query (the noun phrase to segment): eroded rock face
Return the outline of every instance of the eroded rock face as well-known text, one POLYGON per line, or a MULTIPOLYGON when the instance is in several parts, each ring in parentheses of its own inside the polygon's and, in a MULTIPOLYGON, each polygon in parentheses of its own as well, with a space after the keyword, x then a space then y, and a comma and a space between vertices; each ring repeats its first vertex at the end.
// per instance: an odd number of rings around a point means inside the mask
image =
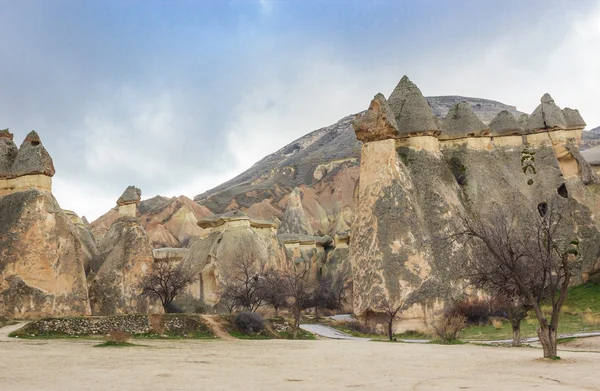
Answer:
POLYGON ((218 216, 207 217, 199 222, 205 229, 202 236, 191 244, 189 251, 184 257, 181 263, 183 267, 190 268, 196 272, 199 278, 198 282, 188 288, 188 294, 204 302, 206 306, 217 311, 225 308, 220 302, 223 283, 225 279, 238 276, 240 262, 250 262, 257 271, 264 271, 269 267, 280 268, 286 261, 285 247, 277 240, 275 227, 271 222, 253 220, 243 213, 237 211, 218 216))
POLYGON ((68 316, 91 315, 84 269, 85 252, 79 239, 77 229, 60 207, 52 195, 47 192, 32 189, 5 195, 0 197, 0 314, 10 317, 25 318, 33 318, 49 316, 68 316))
POLYGON ((414 134, 412 135, 438 134, 439 130, 430 107, 428 103, 417 86, 409 80, 407 76, 404 75, 388 99, 389 106, 395 115, 398 130, 404 135, 414 134))
MULTIPOLYGON (((201 234, 202 230, 197 224, 198 220, 213 214, 207 208, 197 204, 187 197, 183 196, 169 198, 157 196, 140 202, 137 206, 137 215, 148 236, 153 248, 170 247, 185 247, 190 238, 201 234)), ((100 242, 110 227, 119 217, 119 212, 115 207, 91 223, 91 229, 96 239, 100 242)))
POLYGON ((394 114, 390 108, 383 94, 379 93, 373 99, 367 111, 353 122, 353 126, 358 140, 366 142, 400 137, 394 114))
POLYGON ((553 98, 547 93, 541 97, 541 102, 528 119, 526 130, 529 132, 534 132, 546 129, 565 129, 567 125, 563 112, 555 103, 553 98))
POLYGON ((94 259, 91 265, 89 293, 91 307, 93 315, 106 315, 162 312, 162 307, 156 303, 140 296, 142 290, 139 284, 141 279, 150 269, 154 261, 152 250, 147 236, 137 217, 123 216, 114 222, 104 237, 99 247, 99 254, 94 259))
POLYGON ((42 144, 39 136, 35 131, 31 131, 21 145, 15 158, 11 171, 10 177, 16 177, 28 175, 40 174, 51 177, 55 174, 55 170, 52 159, 42 144))
POLYGON ((310 225, 303 209, 300 190, 296 187, 288 198, 286 211, 278 231, 280 233, 298 234, 307 235, 314 235, 311 225, 310 225))
POLYGON ((509 111, 503 110, 491 121, 489 125, 490 131, 490 135, 494 137, 497 136, 502 136, 521 135, 523 132, 523 128, 519 125, 518 121, 509 111))
POLYGON ((3 129, 5 130, 0 130, 0 178, 6 178, 10 176, 12 166, 18 153, 18 149, 16 145, 13 141, 13 134, 8 131, 8 129, 3 129))
MULTIPOLYGON (((525 216, 543 202, 556 201, 563 213, 573 219, 575 232, 564 233, 579 238, 583 263, 574 282, 597 278, 600 252, 600 225, 595 219, 599 206, 597 177, 577 149, 577 130, 563 130, 545 126, 545 131, 521 136, 519 122, 508 112, 499 114, 490 124, 493 138, 488 137, 487 127, 473 115, 469 104, 460 104, 451 109, 445 121, 438 148, 421 148, 418 142, 407 143, 399 138, 363 143, 355 214, 349 250, 354 286, 354 310, 357 315, 368 316, 384 313, 387 309, 405 305, 409 310, 406 316, 414 315, 416 307, 428 308, 451 298, 459 298, 465 294, 463 261, 470 258, 469 247, 449 244, 447 239, 461 224, 460 216, 485 215, 501 205, 509 205, 515 216, 525 216), (453 137, 461 138, 466 142, 454 142, 453 137)), ((551 124, 555 108, 562 112, 547 95, 541 100, 551 124)), ((535 123, 537 113, 526 120, 535 123)))
POLYGON ((475 114, 471 106, 468 102, 461 102, 452 107, 443 121, 442 126, 442 132, 440 135, 440 140, 447 140, 471 137, 484 136, 489 134, 489 127, 484 124, 475 114))
POLYGON ((577 109, 564 108, 562 111, 564 116, 567 129, 579 128, 583 128, 587 125, 586 123, 577 109))
POLYGON ((119 198, 117 201, 117 205, 120 206, 129 204, 134 203, 139 203, 141 200, 141 190, 138 188, 134 186, 128 186, 124 192, 119 198))

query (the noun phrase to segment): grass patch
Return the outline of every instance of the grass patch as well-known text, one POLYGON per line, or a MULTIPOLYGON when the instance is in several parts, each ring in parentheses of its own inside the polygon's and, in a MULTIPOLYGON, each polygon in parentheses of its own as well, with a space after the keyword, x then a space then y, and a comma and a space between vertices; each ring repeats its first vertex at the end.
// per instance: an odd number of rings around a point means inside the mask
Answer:
MULTIPOLYGON (((570 288, 564 305, 562 309, 558 327, 559 334, 569 334, 583 332, 600 331, 600 285, 589 282, 576 287, 570 288)), ((464 329, 461 333, 461 339, 477 341, 494 340, 505 340, 512 339, 512 329, 510 323, 504 322, 501 327, 497 328, 491 325, 479 326, 470 326, 464 329)), ((521 322, 521 338, 537 337, 537 332, 538 322, 533 312, 530 312, 528 318, 521 322)), ((541 308, 547 312, 550 307, 546 305, 541 308)))
MULTIPOLYGON (((298 329, 296 340, 315 340, 316 336, 313 334, 307 331, 302 329, 298 329)), ((278 333, 281 339, 293 339, 293 334, 291 330, 287 331, 282 331, 278 333)))
POLYGON ((422 332, 414 330, 408 330, 403 333, 397 334, 393 336, 398 339, 413 340, 427 340, 431 339, 431 336, 422 332))
POLYGON ((557 344, 560 344, 570 342, 577 340, 577 338, 575 337, 568 337, 564 338, 557 338, 557 344))
POLYGON ((430 344, 449 345, 457 345, 466 344, 467 342, 457 339, 441 340, 443 339, 437 338, 427 342, 430 344))

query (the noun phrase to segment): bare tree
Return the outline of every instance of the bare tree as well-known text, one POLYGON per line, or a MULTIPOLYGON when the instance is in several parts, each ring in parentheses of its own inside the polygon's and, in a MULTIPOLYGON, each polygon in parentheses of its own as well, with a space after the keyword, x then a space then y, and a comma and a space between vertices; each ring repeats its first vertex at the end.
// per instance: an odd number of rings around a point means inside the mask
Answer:
POLYGON ((241 308, 254 313, 263 303, 264 296, 260 293, 263 286, 264 273, 261 273, 261 268, 250 252, 245 249, 240 249, 234 258, 235 263, 227 270, 223 274, 223 284, 221 288, 221 299, 230 310, 231 313, 236 308, 241 308))
POLYGON ((403 305, 395 306, 389 305, 385 308, 385 312, 388 316, 388 337, 390 341, 393 341, 393 324, 395 319, 396 319, 399 312, 403 307, 403 305))
POLYGON ((193 272, 191 269, 185 268, 180 265, 176 265, 170 262, 155 262, 150 270, 142 278, 139 284, 143 296, 160 299, 165 313, 174 312, 172 303, 176 296, 180 293, 190 284, 196 281, 198 277, 193 272))
POLYGON ((265 304, 272 306, 275 311, 275 316, 278 317, 279 313, 279 309, 286 306, 288 297, 285 284, 279 272, 270 268, 265 274, 260 292, 260 294, 265 304))
POLYGON ((293 330, 293 339, 297 338, 297 334, 300 324, 302 311, 312 305, 314 298, 314 292, 318 289, 318 285, 315 280, 310 279, 309 269, 304 262, 298 263, 293 262, 287 265, 281 273, 281 277, 288 301, 289 307, 294 317, 293 330))
MULTIPOLYGON (((524 317, 524 313, 529 305, 534 311, 539 324, 537 332, 543 348, 545 358, 555 357, 557 353, 557 331, 560 313, 574 269, 578 266, 579 242, 575 239, 568 239, 563 232, 572 232, 571 225, 557 209, 557 201, 548 204, 543 203, 538 206, 538 213, 533 212, 526 216, 518 223, 516 217, 506 208, 495 206, 489 217, 462 218, 463 227, 454 234, 452 239, 464 239, 473 245, 475 255, 469 265, 470 272, 467 276, 476 286, 487 288, 496 294, 502 294, 516 299, 515 319, 524 317), (550 300, 552 310, 549 320, 541 309, 543 300, 550 300)), ((520 332, 515 332, 516 336, 520 338, 520 332)))

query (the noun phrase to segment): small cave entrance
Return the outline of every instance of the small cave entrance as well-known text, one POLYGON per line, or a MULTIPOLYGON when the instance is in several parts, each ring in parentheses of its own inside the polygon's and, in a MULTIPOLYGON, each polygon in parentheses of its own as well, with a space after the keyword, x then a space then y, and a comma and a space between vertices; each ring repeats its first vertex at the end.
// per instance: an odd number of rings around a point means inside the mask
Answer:
POLYGON ((569 194, 565 184, 563 183, 562 185, 557 188, 557 192, 560 196, 564 198, 568 198, 569 194))
POLYGON ((466 166, 464 166, 459 158, 455 156, 448 161, 449 167, 457 182, 461 187, 467 184, 466 166))
POLYGON ((548 205, 546 202, 542 202, 537 205, 537 207, 538 211, 541 217, 544 217, 546 214, 548 210, 548 205))

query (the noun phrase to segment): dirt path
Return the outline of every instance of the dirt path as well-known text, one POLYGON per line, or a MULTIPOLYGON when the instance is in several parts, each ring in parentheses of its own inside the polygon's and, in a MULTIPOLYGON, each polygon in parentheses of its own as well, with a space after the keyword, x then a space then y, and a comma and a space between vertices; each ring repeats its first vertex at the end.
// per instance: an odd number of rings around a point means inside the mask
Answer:
POLYGON ((189 391, 203 389, 214 391, 305 390, 322 390, 339 391, 351 389, 376 390, 518 390, 541 389, 551 391, 600 389, 600 379, 597 374, 600 355, 596 353, 559 351, 560 361, 542 360, 540 349, 455 345, 409 344, 335 340, 301 341, 279 340, 258 341, 236 340, 231 341, 209 340, 143 341, 144 345, 125 348, 95 348, 96 340, 17 340, 12 343, 0 343, 0 389, 14 391, 42 390, 47 391, 115 390, 144 391, 152 389, 189 391))
POLYGON ((208 326, 218 338, 228 341, 234 340, 236 339, 227 332, 219 321, 217 316, 205 315, 201 315, 206 322, 208 326))
POLYGON ((11 325, 0 328, 0 341, 13 341, 14 339, 7 337, 10 333, 23 327, 29 323, 28 321, 24 321, 18 323, 14 325, 11 325))

